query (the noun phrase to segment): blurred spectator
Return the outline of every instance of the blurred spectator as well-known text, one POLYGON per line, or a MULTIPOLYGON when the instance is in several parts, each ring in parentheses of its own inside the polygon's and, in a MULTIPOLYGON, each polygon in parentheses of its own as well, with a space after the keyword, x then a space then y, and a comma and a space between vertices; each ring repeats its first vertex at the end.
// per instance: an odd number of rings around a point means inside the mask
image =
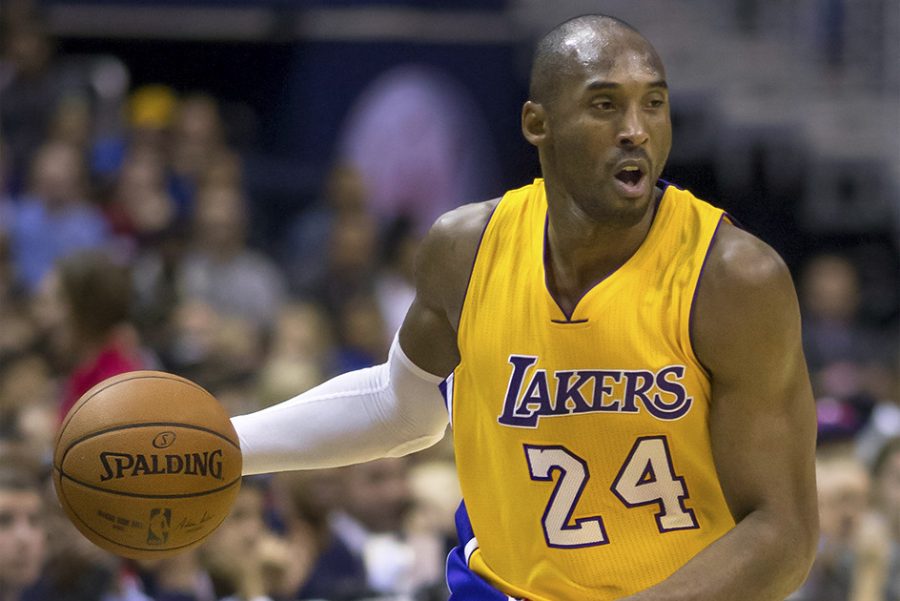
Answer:
POLYGON ((256 406, 256 399, 252 392, 254 377, 264 358, 263 332, 255 323, 240 318, 224 315, 205 302, 187 300, 177 306, 173 312, 169 344, 164 350, 163 362, 172 370, 199 383, 210 390, 230 411, 236 412, 244 408, 256 406))
POLYGON ((47 509, 47 532, 51 534, 48 543, 48 559, 41 577, 31 597, 27 597, 22 601, 151 601, 140 592, 133 582, 126 578, 119 578, 118 574, 122 560, 103 550, 87 540, 64 514, 56 498, 44 502, 47 509))
POLYGON ((273 332, 268 354, 258 376, 258 395, 263 407, 291 397, 311 388, 325 380, 326 376, 332 373, 334 362, 331 335, 326 315, 318 306, 311 303, 287 304, 280 313, 273 332))
POLYGON ((808 261, 802 273, 800 291, 801 303, 804 319, 804 348, 808 361, 817 401, 820 440, 852 439, 864 428, 879 398, 872 375, 881 368, 888 351, 877 332, 865 324, 861 318, 861 282, 855 266, 848 258, 833 254, 820 254, 808 261))
POLYGON ((386 331, 391 335, 398 332, 407 312, 415 297, 415 260, 420 238, 414 230, 410 221, 404 218, 399 218, 392 223, 385 236, 385 257, 383 266, 375 281, 375 297, 384 320, 386 331))
POLYGON ((172 89, 167 86, 159 84, 148 84, 134 90, 128 101, 128 123, 131 135, 130 143, 134 146, 147 148, 159 151, 163 149, 167 141, 168 132, 172 126, 178 107, 178 98, 172 89))
POLYGON ((230 601, 252 601, 277 595, 284 588, 283 579, 291 558, 287 554, 287 544, 266 527, 264 520, 265 492, 264 480, 248 478, 244 482, 229 516, 202 547, 201 554, 202 560, 212 578, 217 598, 226 598, 230 601))
POLYGON ((900 601, 900 437, 895 437, 885 444, 877 457, 872 470, 873 478, 874 505, 881 518, 875 525, 877 529, 872 534, 872 561, 875 565, 872 578, 873 597, 881 601, 900 601))
POLYGON ((27 590, 38 581, 46 556, 46 544, 47 532, 40 484, 34 473, 27 468, 27 464, 4 454, 0 463, 0 601, 37 601, 41 599, 27 590))
POLYGON ((42 24, 31 15, 9 20, 3 30, 3 55, 0 64, 0 97, 4 98, 0 106, 0 129, 12 155, 10 161, 14 188, 17 184, 32 156, 44 142, 54 111, 63 91, 61 77, 53 63, 54 45, 42 24))
POLYGON ((413 587, 418 591, 415 598, 430 601, 446 600, 449 594, 445 579, 445 565, 447 556, 458 543, 458 536, 454 517, 462 496, 454 464, 450 436, 441 445, 431 448, 433 459, 417 454, 409 473, 409 481, 413 504, 406 525, 407 539, 416 552, 416 581, 413 587), (442 448, 450 452, 441 459, 436 456, 442 448))
POLYGON ((804 346, 811 372, 814 373, 834 363, 845 362, 861 364, 871 359, 879 348, 878 339, 859 322, 860 299, 860 285, 858 273, 850 260, 839 255, 823 254, 810 259, 803 269, 800 293, 804 317, 804 346))
POLYGON ((90 204, 83 157, 77 148, 63 142, 49 142, 40 149, 32 164, 28 193, 15 210, 10 230, 11 245, 17 277, 29 292, 33 292, 52 267, 55 261, 80 249, 102 246, 109 241, 108 227, 100 211, 90 204))
POLYGON ((178 277, 179 295, 184 299, 199 300, 208 303, 224 316, 244 319, 259 327, 269 328, 274 324, 279 309, 286 299, 286 286, 283 276, 271 259, 247 246, 246 241, 247 217, 245 199, 239 189, 231 186, 212 186, 203 189, 199 197, 195 215, 193 244, 181 263, 178 277))
POLYGON ((32 351, 0 360, 0 440, 5 436, 21 441, 22 446, 32 455, 49 461, 57 431, 59 403, 55 381, 47 363, 40 354, 32 351))
POLYGON ((175 315, 181 301, 179 279, 181 262, 188 246, 186 234, 180 224, 175 223, 170 227, 160 230, 152 234, 146 231, 138 235, 138 246, 132 269, 136 296, 135 321, 148 343, 154 348, 161 351, 168 350, 172 340, 175 315))
POLYGON ((336 539, 356 562, 357 569, 362 565, 364 577, 356 582, 362 589, 356 592, 356 597, 364 597, 367 590, 370 594, 410 596, 421 583, 419 560, 415 548, 408 539, 405 532, 413 501, 408 478, 409 458, 396 458, 379 460, 344 468, 343 480, 344 490, 340 505, 341 509, 331 514, 329 521, 331 530, 336 539))
POLYGON ((867 379, 872 382, 872 388, 875 389, 878 401, 874 408, 866 425, 857 437, 857 446, 859 455, 867 465, 872 465, 883 446, 889 441, 894 438, 900 437, 900 359, 894 370, 879 367, 867 373, 867 379))
POLYGON ((311 363, 321 372, 326 375, 331 373, 334 349, 332 325, 325 310, 321 306, 311 302, 298 301, 285 305, 280 312, 270 347, 270 353, 273 358, 282 358, 288 361, 300 363, 311 363))
POLYGON ((207 172, 212 163, 227 151, 223 125, 217 101, 213 97, 203 94, 193 94, 181 100, 175 114, 171 132, 170 153, 170 165, 173 177, 172 193, 178 205, 180 216, 189 216, 193 211, 195 202, 207 172))
POLYGON ((75 366, 65 383, 60 413, 60 420, 82 395, 97 383, 116 374, 148 367, 136 330, 129 321, 132 302, 131 278, 127 268, 117 264, 101 251, 85 251, 63 259, 48 281, 51 290, 55 289, 61 305, 63 334, 75 366))
POLYGON ((147 145, 132 147, 118 172, 110 200, 106 206, 107 216, 115 233, 127 239, 138 248, 149 246, 158 241, 175 227, 176 218, 175 203, 167 191, 164 157, 158 151, 147 145))
POLYGON ((213 353, 215 331, 217 330, 219 316, 215 310, 206 303, 188 301, 178 305, 172 316, 172 333, 169 345, 165 350, 165 362, 175 367, 176 371, 191 370, 209 359, 213 353))
POLYGON ((69 94, 61 97, 54 108, 48 130, 48 138, 68 144, 80 151, 84 157, 92 151, 93 121, 90 103, 86 95, 74 94, 69 94))
POLYGON ((243 165, 241 157, 237 152, 223 147, 219 149, 208 158, 206 167, 201 178, 202 187, 231 187, 239 189, 243 189, 243 165))
MULTIPOLYGON (((147 595, 147 601, 216 601, 216 597, 210 577, 202 565, 199 552, 196 548, 181 553, 174 557, 158 560, 144 560, 133 562, 137 569, 134 570, 129 567, 124 570, 122 580, 129 583, 133 589, 147 595)), ((126 598, 121 601, 131 601, 126 598)))
POLYGON ((325 256, 338 221, 357 215, 368 215, 367 194, 360 172, 348 164, 336 164, 329 172, 322 198, 299 214, 288 227, 281 242, 280 259, 288 278, 291 291, 300 296, 315 296, 323 283, 327 280, 328 263, 325 256))
POLYGON ((817 460, 817 482, 819 498, 820 541, 816 559, 807 581, 799 591, 790 597, 791 601, 854 601, 851 596, 859 567, 858 558, 859 541, 867 513, 868 502, 871 492, 871 484, 868 472, 846 446, 836 446, 821 451, 817 460))
POLYGON ((0 600, 5 601, 146 601, 146 599, 116 595, 113 573, 117 561, 87 541, 62 514, 61 509, 55 499, 51 501, 46 496, 50 490, 42 478, 43 472, 33 458, 16 445, 0 440, 0 600))
POLYGON ((364 213, 343 214, 334 221, 327 247, 326 271, 323 275, 325 280, 318 282, 318 298, 324 305, 332 310, 347 299, 356 296, 372 294, 378 263, 379 232, 374 218, 364 213))
POLYGON ((9 302, 0 303, 0 320, 3 324, 3 328, 0 328, 0 365, 5 366, 6 364, 37 349, 39 332, 31 319, 27 304, 15 302, 10 299, 9 302))
POLYGON ((281 524, 291 560, 285 572, 283 599, 345 598, 347 593, 359 590, 358 582, 364 578, 362 565, 351 556, 345 547, 335 539, 328 522, 329 516, 339 504, 343 491, 343 469, 334 469, 286 472, 277 473, 273 479, 273 499, 277 517, 281 524))
POLYGON ((384 321, 374 297, 370 295, 362 294, 350 297, 338 305, 336 318, 338 323, 339 343, 337 354, 337 369, 341 372, 372 366, 386 360, 392 338, 386 329, 384 321))

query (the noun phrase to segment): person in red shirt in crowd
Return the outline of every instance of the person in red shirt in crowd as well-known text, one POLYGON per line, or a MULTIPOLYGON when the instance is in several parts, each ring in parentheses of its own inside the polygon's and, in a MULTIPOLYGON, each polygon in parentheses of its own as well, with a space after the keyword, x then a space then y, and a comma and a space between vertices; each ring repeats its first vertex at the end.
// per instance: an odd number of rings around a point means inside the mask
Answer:
POLYGON ((62 331, 64 342, 75 364, 64 384, 62 402, 59 415, 61 421, 79 398, 93 386, 107 378, 124 372, 149 368, 148 362, 143 356, 138 334, 129 321, 132 296, 131 278, 127 268, 114 262, 106 253, 99 251, 85 251, 67 257, 59 262, 49 285, 56 290, 63 318, 62 331))

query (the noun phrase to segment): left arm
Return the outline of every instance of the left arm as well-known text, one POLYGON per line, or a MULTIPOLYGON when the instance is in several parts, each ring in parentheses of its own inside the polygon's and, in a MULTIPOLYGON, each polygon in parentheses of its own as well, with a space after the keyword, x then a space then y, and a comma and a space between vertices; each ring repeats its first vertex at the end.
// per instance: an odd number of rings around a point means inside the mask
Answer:
POLYGON ((664 581, 622 601, 781 601, 803 583, 814 558, 818 531, 815 476, 816 420, 812 393, 800 339, 800 320, 797 300, 788 270, 774 251, 760 241, 730 225, 722 223, 697 295, 692 333, 696 354, 711 374, 712 396, 709 421, 714 459, 722 488, 737 525, 664 581))

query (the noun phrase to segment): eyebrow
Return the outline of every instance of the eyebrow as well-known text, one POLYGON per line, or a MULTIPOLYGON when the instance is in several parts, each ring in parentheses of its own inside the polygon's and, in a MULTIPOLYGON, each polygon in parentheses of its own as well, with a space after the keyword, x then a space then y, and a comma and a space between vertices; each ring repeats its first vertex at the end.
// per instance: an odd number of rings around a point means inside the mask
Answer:
MULTIPOLYGON (((617 83, 604 81, 592 81, 587 85, 587 90, 591 91, 611 89, 618 89, 622 87, 622 85, 617 83)), ((659 88, 668 90, 668 83, 664 80, 655 80, 646 85, 651 88, 659 88)))

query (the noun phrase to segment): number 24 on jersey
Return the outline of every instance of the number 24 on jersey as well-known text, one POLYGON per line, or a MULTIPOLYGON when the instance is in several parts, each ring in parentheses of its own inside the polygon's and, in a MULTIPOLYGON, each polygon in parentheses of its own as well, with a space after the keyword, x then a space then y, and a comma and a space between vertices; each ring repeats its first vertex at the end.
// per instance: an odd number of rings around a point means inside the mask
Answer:
MULTIPOLYGON (((531 479, 537 481, 553 481, 555 471, 559 473, 555 486, 542 517, 542 523, 547 545, 559 548, 575 548, 608 544, 609 540, 602 515, 572 519, 575 508, 590 478, 587 463, 581 458, 564 447, 556 445, 545 446, 525 444, 525 452, 531 479)), ((660 510, 654 515, 660 533, 699 528, 694 511, 685 507, 683 502, 687 495, 684 479, 675 474, 666 436, 648 436, 637 439, 609 490, 628 508, 656 504, 660 510)))

